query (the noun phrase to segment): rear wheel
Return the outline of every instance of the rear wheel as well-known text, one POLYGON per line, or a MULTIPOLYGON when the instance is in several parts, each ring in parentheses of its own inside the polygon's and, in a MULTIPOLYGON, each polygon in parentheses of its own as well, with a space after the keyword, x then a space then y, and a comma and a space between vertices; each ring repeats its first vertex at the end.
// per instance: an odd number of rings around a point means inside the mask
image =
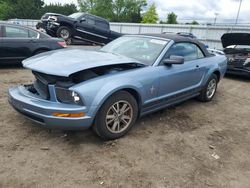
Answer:
POLYGON ((137 118, 138 112, 138 106, 136 101, 134 97, 129 93, 125 91, 121 91, 114 94, 109 98, 107 100, 102 106, 97 114, 95 122, 95 124, 93 127, 94 131, 103 139, 106 140, 110 140, 119 138, 123 136, 131 129, 137 118))
POLYGON ((204 102, 208 102, 212 100, 217 90, 218 78, 214 73, 209 79, 207 82, 206 86, 205 87, 202 91, 199 97, 197 98, 201 101, 204 102))

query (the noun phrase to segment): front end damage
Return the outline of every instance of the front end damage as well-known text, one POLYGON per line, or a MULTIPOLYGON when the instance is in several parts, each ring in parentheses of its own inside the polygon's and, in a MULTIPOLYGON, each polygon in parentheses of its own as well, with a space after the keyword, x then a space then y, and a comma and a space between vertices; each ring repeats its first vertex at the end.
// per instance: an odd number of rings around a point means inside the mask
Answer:
POLYGON ((227 73, 230 74, 242 75, 249 76, 250 78, 250 48, 249 51, 240 49, 225 49, 224 51, 228 60, 228 64, 227 73))
POLYGON ((31 84, 15 87, 9 89, 9 102, 13 107, 16 110, 30 119, 41 124, 46 127, 52 129, 54 128, 66 130, 80 130, 89 128, 92 124, 95 116, 94 112, 98 106, 87 105, 83 95, 78 91, 73 90, 72 87, 90 80, 99 78, 103 76, 110 75, 129 70, 138 68, 143 66, 135 63, 128 64, 124 64, 110 65, 88 69, 74 73, 67 77, 65 76, 58 76, 41 73, 36 71, 32 71, 35 78, 34 82, 31 84))
POLYGON ((226 54, 228 61, 228 67, 227 72, 228 74, 232 74, 248 76, 250 77, 250 34, 248 33, 226 33, 221 37, 222 45, 224 48, 224 53, 226 54))

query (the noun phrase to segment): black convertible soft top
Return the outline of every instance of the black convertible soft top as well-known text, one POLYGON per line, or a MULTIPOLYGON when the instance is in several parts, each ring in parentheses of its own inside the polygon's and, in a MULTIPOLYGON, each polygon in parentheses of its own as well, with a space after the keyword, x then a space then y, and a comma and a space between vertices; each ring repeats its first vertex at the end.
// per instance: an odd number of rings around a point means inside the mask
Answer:
POLYGON ((206 57, 212 56, 207 50, 206 46, 202 43, 196 39, 188 37, 181 36, 177 34, 140 34, 146 36, 150 36, 154 37, 167 39, 172 40, 176 43, 181 42, 188 42, 196 44, 203 52, 206 57))

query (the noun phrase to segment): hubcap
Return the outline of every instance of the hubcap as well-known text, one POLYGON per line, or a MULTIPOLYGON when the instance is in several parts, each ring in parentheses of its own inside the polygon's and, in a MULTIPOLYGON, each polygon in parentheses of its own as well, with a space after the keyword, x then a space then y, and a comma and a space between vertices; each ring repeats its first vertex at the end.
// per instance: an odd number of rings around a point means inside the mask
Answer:
POLYGON ((212 98, 215 93, 217 84, 217 81, 214 79, 212 79, 209 83, 207 89, 207 96, 209 99, 212 98))
POLYGON ((65 29, 62 29, 60 33, 60 36, 64 39, 70 38, 69 37, 69 31, 65 29))
POLYGON ((127 129, 129 126, 132 120, 133 116, 133 111, 132 107, 129 102, 122 100, 113 104, 109 109, 106 115, 106 125, 109 131, 113 133, 120 133, 127 129))

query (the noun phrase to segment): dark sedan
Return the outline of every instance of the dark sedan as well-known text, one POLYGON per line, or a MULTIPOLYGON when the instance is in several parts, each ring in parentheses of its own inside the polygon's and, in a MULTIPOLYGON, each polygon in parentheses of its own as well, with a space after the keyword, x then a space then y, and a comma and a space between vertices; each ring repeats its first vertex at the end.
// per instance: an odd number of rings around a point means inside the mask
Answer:
POLYGON ((0 63, 20 62, 25 59, 34 55, 44 52, 52 50, 60 49, 66 47, 66 45, 63 39, 53 38, 46 34, 38 31, 31 28, 13 24, 5 23, 0 23, 0 63))

